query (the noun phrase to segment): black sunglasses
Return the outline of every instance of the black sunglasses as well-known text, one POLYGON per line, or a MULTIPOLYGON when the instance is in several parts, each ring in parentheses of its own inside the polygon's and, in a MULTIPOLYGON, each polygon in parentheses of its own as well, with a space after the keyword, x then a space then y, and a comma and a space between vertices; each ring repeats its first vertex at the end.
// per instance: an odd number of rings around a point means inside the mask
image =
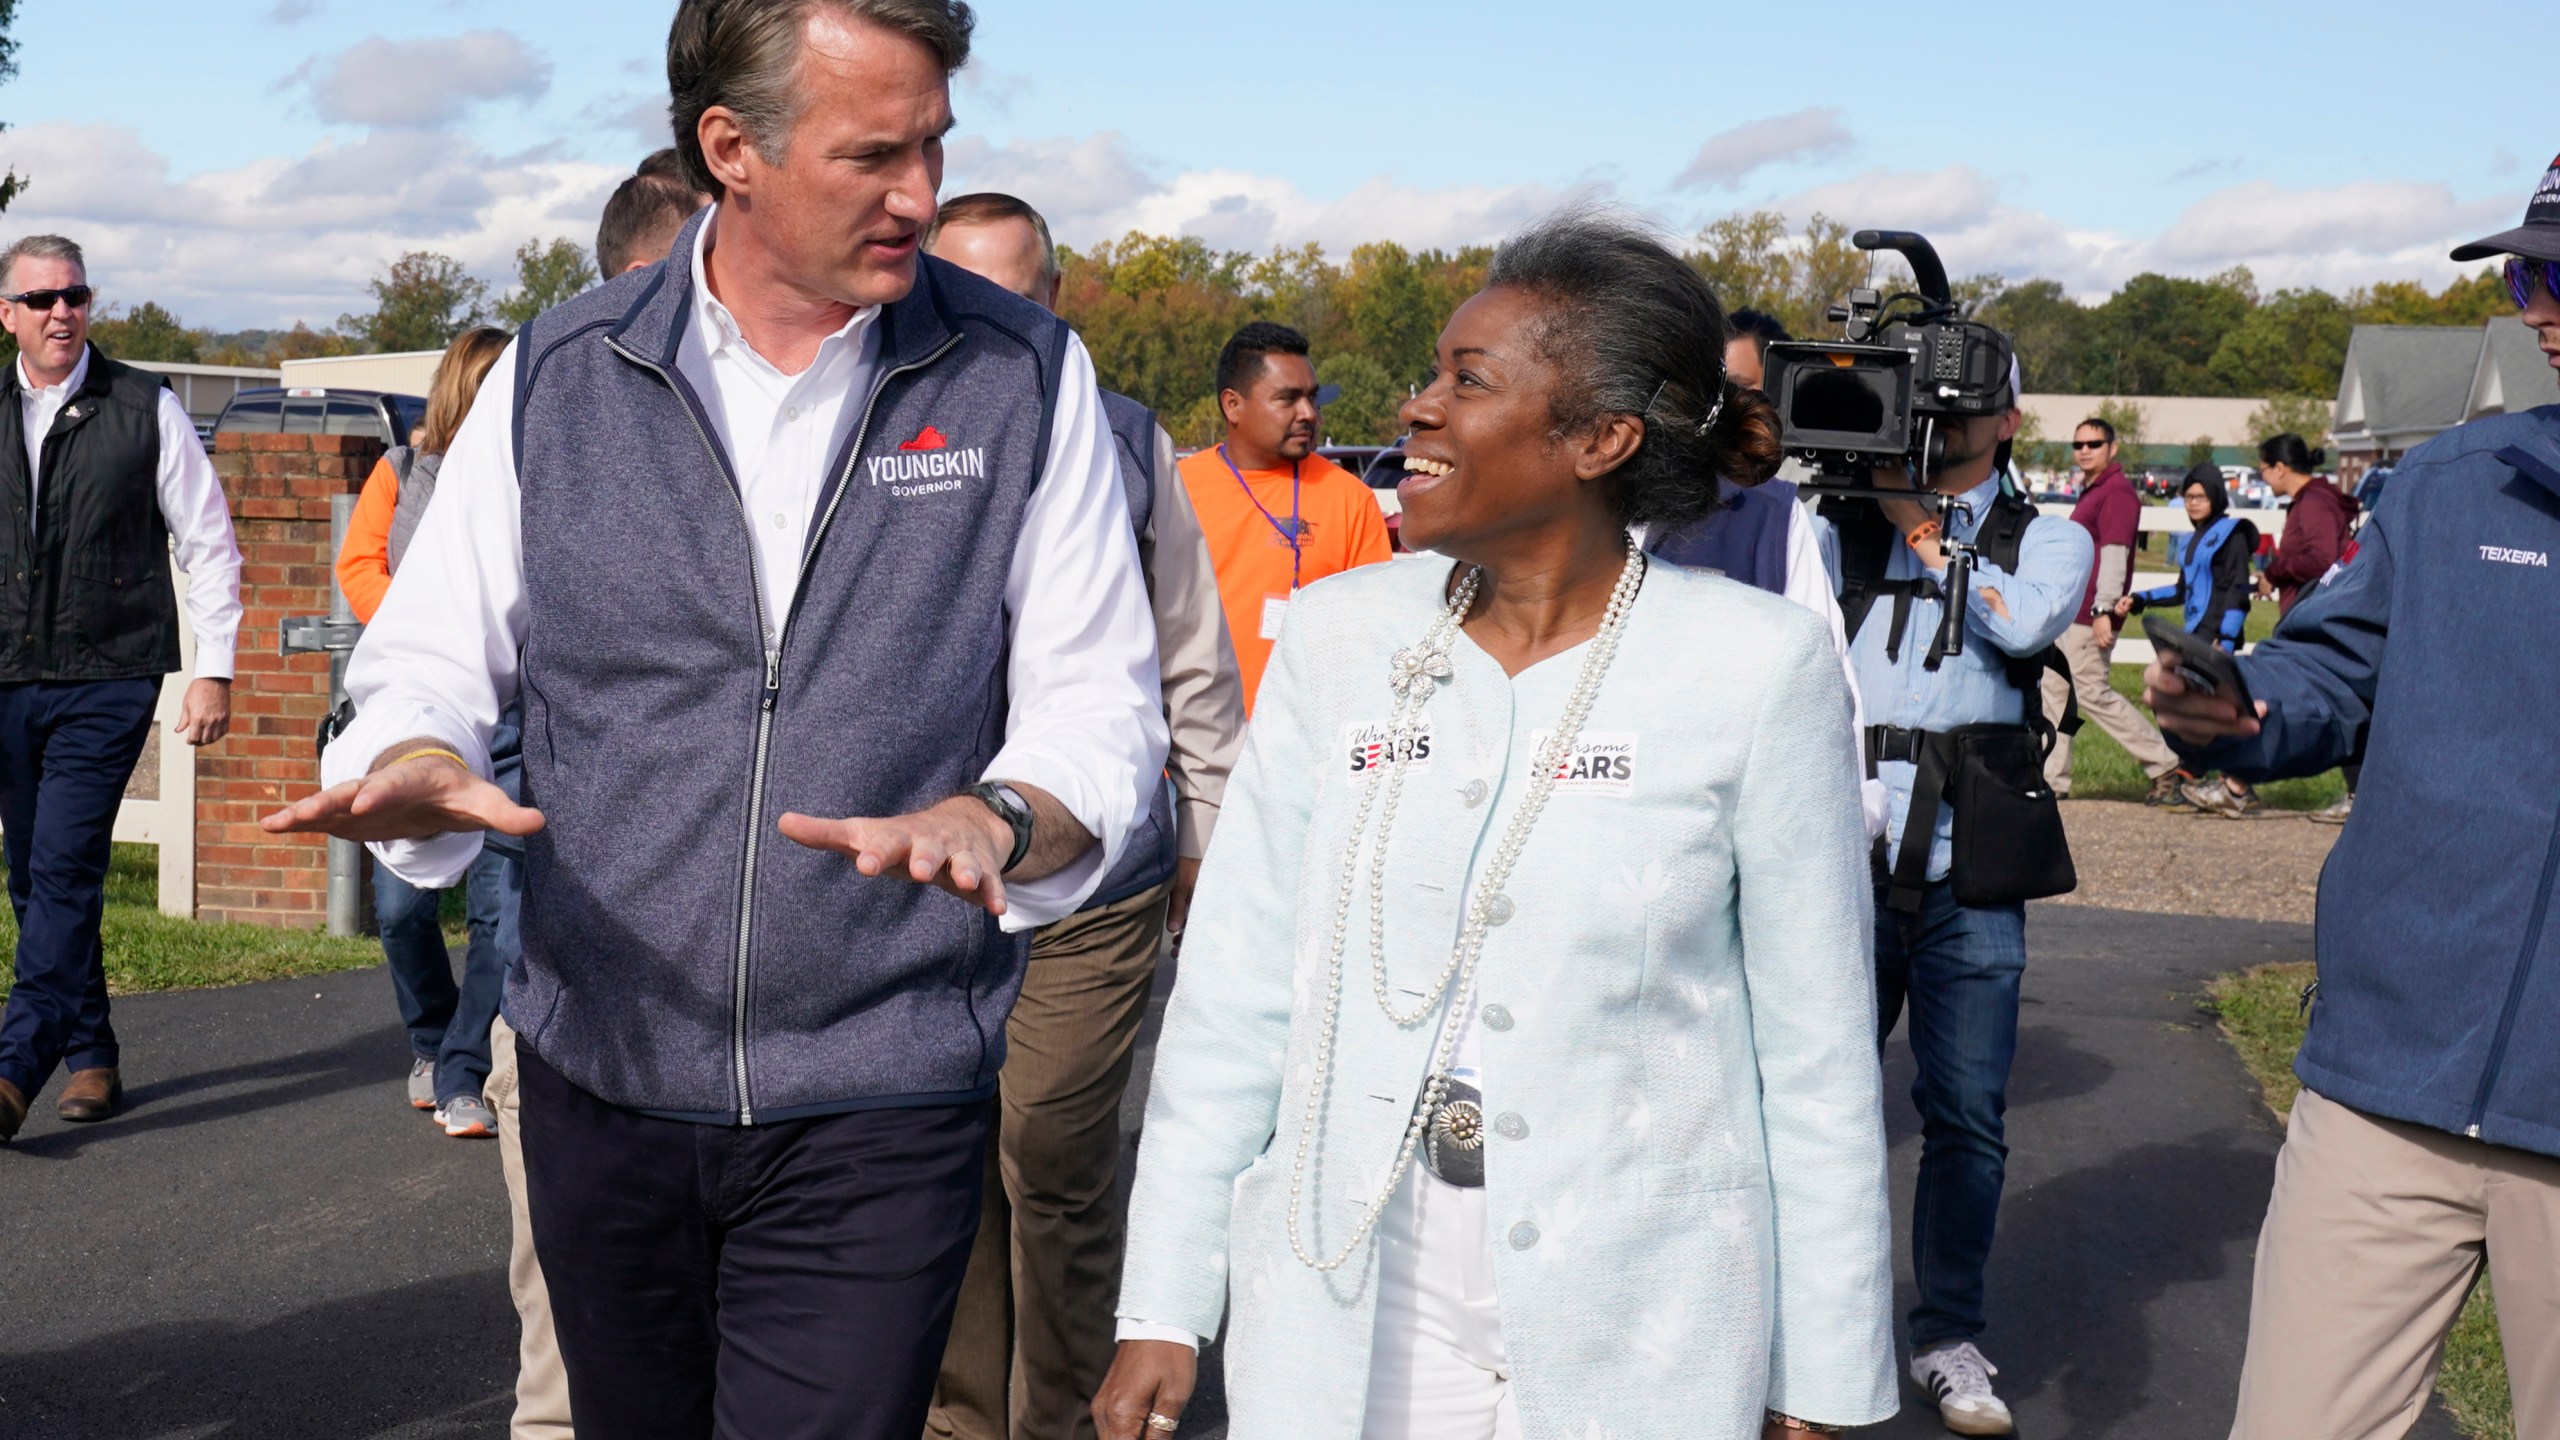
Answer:
POLYGON ((2076 439, 2070 443, 2070 448, 2074 450, 2091 450, 2103 448, 2111 442, 2103 440, 2080 441, 2076 439))
POLYGON ((72 309, 87 307, 94 297, 94 289, 86 284, 58 289, 32 290, 12 295, 0 295, 0 299, 15 304, 28 306, 41 312, 50 312, 59 302, 67 302, 72 309))

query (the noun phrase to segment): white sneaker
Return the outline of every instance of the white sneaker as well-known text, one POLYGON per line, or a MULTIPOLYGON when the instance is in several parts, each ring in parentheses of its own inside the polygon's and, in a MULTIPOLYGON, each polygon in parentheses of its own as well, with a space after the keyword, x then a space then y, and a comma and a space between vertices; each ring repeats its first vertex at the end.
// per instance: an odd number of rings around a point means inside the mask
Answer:
POLYGON ((1989 1378, 1999 1373, 1971 1342, 1962 1342, 1913 1356, 1909 1374, 1934 1397, 1946 1428, 1963 1435, 2008 1435, 2014 1433, 2014 1422, 2008 1408, 1994 1393, 1989 1378))

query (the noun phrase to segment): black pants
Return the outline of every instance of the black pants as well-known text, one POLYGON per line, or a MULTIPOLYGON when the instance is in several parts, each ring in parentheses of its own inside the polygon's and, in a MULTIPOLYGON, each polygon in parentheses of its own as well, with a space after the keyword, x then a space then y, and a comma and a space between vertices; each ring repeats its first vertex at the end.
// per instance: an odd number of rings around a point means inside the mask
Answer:
MULTIPOLYGON (((0 1024, 0 1075, 31 1102, 59 1064, 76 1070, 119 1066, 120 1050, 110 1023, 100 928, 114 820, 150 727, 162 684, 155 678, 80 682, 29 682, 0 685, 0 835, 5 835, 9 898, 19 927, 14 986, 0 1024)), ((181 746, 172 763, 192 763, 181 746)))
POLYGON ((609 1104, 576 1088, 520 1043, 522 1133, 531 1221, 581 1440, 913 1440, 921 1434, 978 1220, 990 1105, 882 1109, 739 1129, 659 1119, 609 1104))

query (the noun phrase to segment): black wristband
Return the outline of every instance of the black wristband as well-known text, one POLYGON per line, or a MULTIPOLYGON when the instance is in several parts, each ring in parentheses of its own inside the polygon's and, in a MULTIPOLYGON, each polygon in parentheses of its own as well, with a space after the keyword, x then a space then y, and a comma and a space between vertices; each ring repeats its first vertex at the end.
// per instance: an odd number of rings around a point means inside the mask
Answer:
POLYGON ((1010 826, 1013 836, 1012 850, 1000 873, 1009 873, 1022 862, 1031 848, 1034 818, 1030 807, 1011 786, 998 782, 982 782, 968 788, 965 793, 982 801, 1010 826))

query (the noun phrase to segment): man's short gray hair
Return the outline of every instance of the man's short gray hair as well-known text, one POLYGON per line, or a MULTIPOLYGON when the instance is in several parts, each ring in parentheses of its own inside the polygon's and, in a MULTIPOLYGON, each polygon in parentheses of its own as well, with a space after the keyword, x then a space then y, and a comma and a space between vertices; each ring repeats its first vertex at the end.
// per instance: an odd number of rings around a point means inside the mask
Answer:
POLYGON ((0 285, 5 285, 12 294, 17 292, 13 269, 20 258, 41 258, 63 260, 79 267, 84 278, 86 274, 85 258, 81 246, 66 237, 50 234, 21 237, 0 254, 0 285))
POLYGON ((725 190, 709 171, 698 140, 699 118, 714 105, 732 110, 760 155, 769 163, 779 163, 784 142, 797 118, 798 97, 793 91, 808 17, 820 7, 913 38, 932 51, 948 76, 967 62, 975 16, 963 0, 682 0, 671 28, 667 59, 673 139, 689 181, 699 192, 719 197, 725 190))

